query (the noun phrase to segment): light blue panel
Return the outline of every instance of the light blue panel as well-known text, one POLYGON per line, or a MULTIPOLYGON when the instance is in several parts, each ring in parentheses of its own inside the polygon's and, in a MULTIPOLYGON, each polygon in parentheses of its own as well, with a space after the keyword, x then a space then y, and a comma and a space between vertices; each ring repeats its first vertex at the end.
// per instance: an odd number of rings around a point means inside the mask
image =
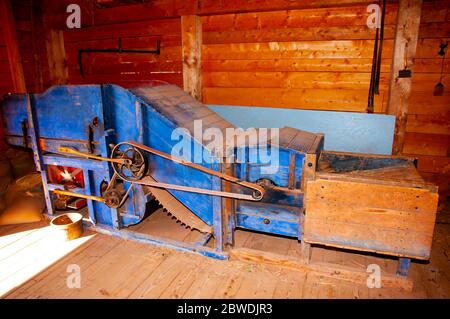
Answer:
POLYGON ((236 126, 243 128, 256 127, 279 128, 288 126, 315 133, 325 133, 325 149, 329 150, 349 152, 391 155, 395 123, 395 116, 378 114, 372 114, 345 112, 301 110, 259 107, 253 107, 210 105, 208 107, 236 126))

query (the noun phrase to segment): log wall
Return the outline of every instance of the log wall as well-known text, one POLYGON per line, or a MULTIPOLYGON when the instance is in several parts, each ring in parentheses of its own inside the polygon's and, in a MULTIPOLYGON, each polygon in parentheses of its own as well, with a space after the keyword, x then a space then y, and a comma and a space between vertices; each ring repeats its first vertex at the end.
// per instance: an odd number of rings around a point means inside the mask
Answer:
POLYGON ((448 195, 450 191, 449 187, 450 183, 450 44, 444 62, 444 74, 442 82, 445 87, 443 96, 433 96, 434 86, 439 82, 442 59, 438 54, 439 46, 442 41, 450 41, 450 3, 446 1, 434 1, 423 5, 417 50, 412 81, 412 90, 409 105, 404 146, 402 153, 418 157, 418 168, 424 178, 429 181, 437 184, 442 195, 448 195))
MULTIPOLYGON (((12 86, 13 86, 9 67, 7 54, 6 47, 3 40, 3 37, 0 37, 0 95, 2 95, 12 90, 12 86)), ((2 30, 0 27, 0 32, 2 32, 2 30)))
MULTIPOLYGON (((15 21, 18 42, 27 90, 30 92, 38 92, 42 90, 40 70, 40 64, 37 46, 38 42, 36 38, 37 34, 36 22, 33 18, 34 7, 32 0, 16 0, 11 2, 15 21)), ((13 91, 13 85, 9 67, 5 41, 4 37, 0 35, 0 96, 9 92, 13 91)), ((0 23, 0 33, 2 28, 0 23)))
MULTIPOLYGON (((144 84, 156 80, 183 86, 183 65, 181 16, 199 15, 202 27, 201 62, 201 95, 204 103, 210 104, 264 106, 287 108, 366 112, 375 31, 367 27, 367 5, 374 2, 367 0, 310 0, 300 1, 278 0, 268 1, 158 0, 142 4, 124 5, 126 1, 102 2, 102 7, 95 0, 12 0, 27 87, 30 92, 41 91, 56 83, 80 84, 85 83, 114 83, 127 87, 144 84), (78 49, 94 49, 116 48, 120 37, 124 49, 155 49, 157 39, 161 39, 161 52, 159 56, 148 54, 86 53, 83 59, 85 77, 81 76, 78 61, 78 49), (69 31, 65 24, 67 16, 66 5, 77 2, 81 7, 82 29, 69 31)), ((419 169, 427 179, 438 183, 442 191, 448 193, 450 176, 449 126, 450 58, 445 63, 444 96, 434 98, 432 91, 439 78, 441 60, 437 53, 441 41, 450 39, 449 2, 444 0, 425 0, 423 4, 418 46, 415 61, 403 153, 419 157, 419 169)), ((397 1, 388 1, 381 73, 380 94, 375 96, 375 113, 387 113, 395 26, 397 17, 397 1)), ((12 89, 3 40, 0 36, 0 95, 12 89)))
MULTIPOLYGON (((277 11, 209 16, 203 18, 203 54, 204 102, 213 104, 248 105, 310 109, 365 112, 367 108, 367 99, 374 43, 375 30, 367 27, 367 5, 338 8, 327 8, 277 11)), ((380 88, 380 95, 376 96, 375 111, 382 112, 386 109, 388 84, 393 43, 393 37, 396 18, 396 5, 388 5, 386 20, 386 27, 380 88)))

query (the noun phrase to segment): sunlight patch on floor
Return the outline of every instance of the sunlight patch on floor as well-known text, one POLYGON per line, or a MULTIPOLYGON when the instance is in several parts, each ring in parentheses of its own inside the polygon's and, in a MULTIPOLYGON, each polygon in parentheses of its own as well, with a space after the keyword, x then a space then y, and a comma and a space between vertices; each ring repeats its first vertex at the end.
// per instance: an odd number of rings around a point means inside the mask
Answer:
POLYGON ((0 237, 0 297, 29 280, 74 250, 95 237, 95 234, 85 236, 70 241, 66 241, 62 238, 61 233, 50 227, 50 226, 40 228, 16 233, 0 237))

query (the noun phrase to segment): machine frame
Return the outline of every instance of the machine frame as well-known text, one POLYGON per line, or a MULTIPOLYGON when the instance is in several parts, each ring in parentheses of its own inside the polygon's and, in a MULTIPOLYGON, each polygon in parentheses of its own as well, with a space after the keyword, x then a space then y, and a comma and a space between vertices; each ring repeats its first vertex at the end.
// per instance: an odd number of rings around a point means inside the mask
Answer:
MULTIPOLYGON (((239 228, 295 238, 300 242, 304 263, 308 265, 311 244, 322 244, 336 247, 387 254, 399 257, 398 275, 406 277, 411 258, 429 259, 437 200, 437 187, 425 183, 418 177, 414 180, 399 178, 399 174, 415 175, 414 161, 410 159, 392 160, 393 157, 350 154, 345 155, 350 162, 361 161, 367 164, 356 165, 354 171, 359 175, 319 167, 328 164, 323 158, 330 157, 324 150, 324 136, 289 128, 280 129, 279 149, 282 155, 281 171, 274 175, 265 175, 259 163, 228 163, 215 160, 208 164, 199 165, 200 172, 193 172, 194 165, 173 159, 166 153, 171 146, 161 137, 171 128, 183 125, 191 126, 191 121, 201 116, 211 127, 217 125, 225 129, 230 124, 174 86, 138 89, 131 92, 114 85, 56 86, 39 95, 10 95, 5 99, 3 111, 7 143, 32 148, 37 170, 41 173, 48 216, 55 216, 52 193, 66 193, 87 199, 89 219, 84 222, 98 232, 182 251, 187 251, 219 259, 228 259, 234 243, 234 229, 239 228), (395 201, 385 203, 387 210, 401 216, 405 228, 412 227, 426 214, 428 227, 418 242, 422 250, 406 250, 399 245, 404 239, 394 238, 395 245, 376 238, 357 239, 349 242, 345 234, 338 238, 325 232, 321 234, 313 226, 309 226, 305 242, 305 225, 314 225, 313 218, 329 227, 338 227, 342 221, 319 220, 314 199, 305 200, 310 206, 305 209, 304 198, 308 196, 308 185, 315 185, 324 180, 334 180, 339 186, 356 178, 363 185, 395 185, 401 194, 411 193, 416 210, 423 207, 424 211, 410 211, 404 207, 396 207, 395 201), (127 198, 123 209, 107 206, 101 190, 104 183, 111 185, 118 174, 109 162, 117 161, 112 154, 114 146, 128 141, 162 154, 162 159, 152 160, 149 170, 163 184, 173 178, 177 181, 189 181, 199 194, 187 195, 180 189, 169 190, 170 194, 198 216, 211 231, 205 232, 200 240, 192 244, 142 233, 126 228, 144 219, 146 204, 155 198, 145 184, 124 180, 124 185, 128 187, 127 198), (68 193, 64 186, 48 181, 47 165, 78 168, 83 171, 84 187, 72 188, 68 193), (262 189, 265 194, 261 202, 242 201, 246 194, 235 187, 246 185, 254 189, 262 189), (214 247, 205 246, 213 236, 214 247), (47 136, 41 135, 40 129, 46 129, 47 136), (277 184, 262 183, 266 179, 277 184), (237 196, 221 196, 225 192, 237 196), (311 215, 307 224, 309 207, 311 215), (415 188, 408 187, 415 182, 415 188), (60 108, 62 113, 54 112, 60 108)), ((356 214, 378 211, 364 205, 374 205, 363 202, 356 214)), ((204 145, 193 139, 193 147, 204 149, 204 145)), ((329 204, 328 209, 333 209, 341 202, 329 204)), ((378 225, 367 225, 372 226, 375 237, 378 225)), ((252 152, 251 146, 243 151, 252 152)))

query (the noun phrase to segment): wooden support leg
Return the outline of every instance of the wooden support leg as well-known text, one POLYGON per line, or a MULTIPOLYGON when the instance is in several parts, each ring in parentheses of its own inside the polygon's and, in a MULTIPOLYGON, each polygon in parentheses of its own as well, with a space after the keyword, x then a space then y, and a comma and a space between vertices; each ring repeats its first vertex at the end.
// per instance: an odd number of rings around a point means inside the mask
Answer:
POLYGON ((54 214, 53 205, 50 193, 48 188, 47 171, 46 165, 44 164, 40 144, 40 140, 39 127, 37 122, 37 118, 34 106, 32 103, 30 95, 27 94, 27 100, 26 104, 27 106, 28 126, 29 132, 31 139, 31 145, 33 152, 34 156, 34 160, 36 167, 37 171, 41 174, 42 183, 45 199, 47 211, 48 215, 52 216, 54 214))
MULTIPOLYGON (((234 219, 234 210, 235 212, 234 204, 234 200, 229 198, 222 198, 222 205, 223 227, 223 235, 224 247, 234 247, 234 230, 235 226, 234 219)), ((234 176, 234 170, 232 164, 226 162, 226 158, 223 158, 222 172, 229 175, 234 176)), ((222 181, 222 190, 230 192, 232 191, 230 183, 226 181, 222 181)))
POLYGON ((408 273, 410 266, 411 260, 408 258, 399 258, 399 262, 396 274, 400 276, 402 276, 406 277, 408 274, 408 273))
POLYGON ((301 243, 301 263, 305 264, 309 264, 311 256, 311 244, 309 244, 302 240, 301 243))
MULTIPOLYGON (((223 230, 224 224, 223 225, 222 204, 222 198, 213 195, 213 227, 215 247, 216 251, 223 252, 225 247, 224 246, 223 230)), ((221 180, 215 176, 213 179, 213 190, 221 190, 221 180)))

